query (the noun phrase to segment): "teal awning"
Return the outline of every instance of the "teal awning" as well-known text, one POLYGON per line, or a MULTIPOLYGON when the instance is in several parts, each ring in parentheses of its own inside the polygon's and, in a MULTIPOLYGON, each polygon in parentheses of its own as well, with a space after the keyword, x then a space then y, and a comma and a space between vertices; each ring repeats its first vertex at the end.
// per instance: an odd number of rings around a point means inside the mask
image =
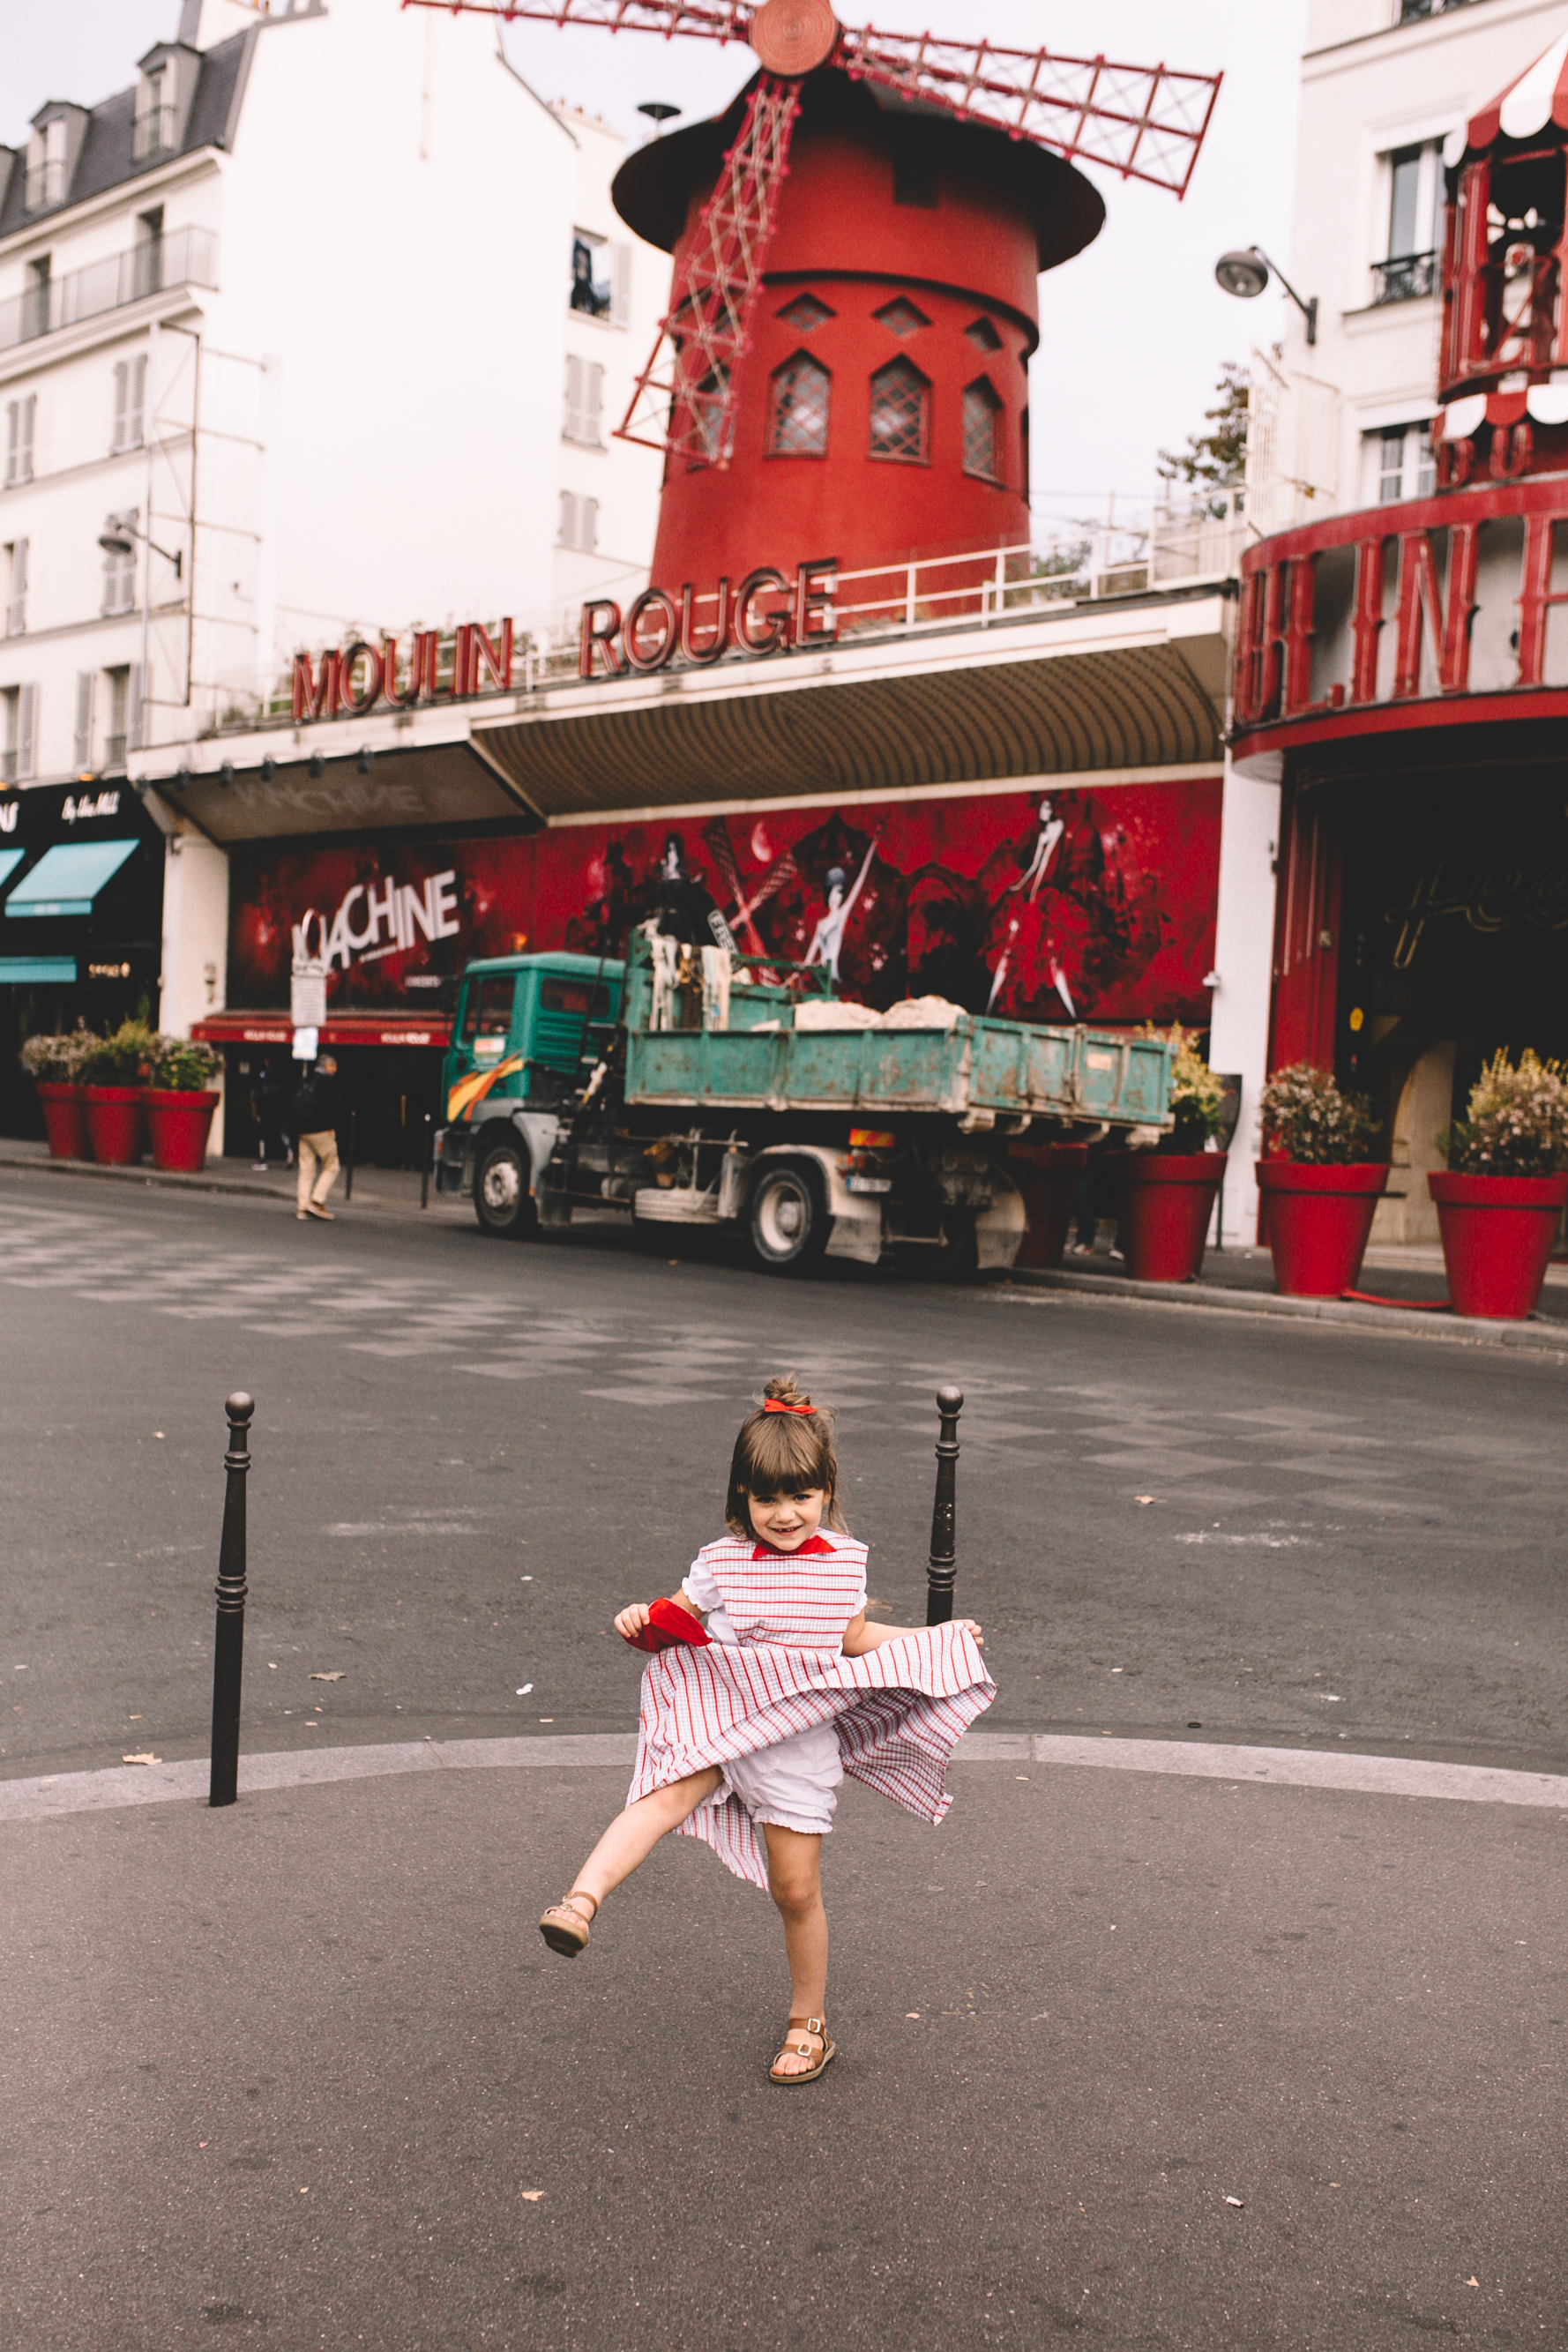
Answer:
POLYGON ((18 848, 0 848, 0 884, 4 884, 8 877, 24 857, 25 852, 18 848))
POLYGON ((15 887, 4 906, 6 917, 53 917, 90 914, 95 898, 139 845, 134 839, 62 844, 49 848, 36 866, 15 887))
POLYGON ((71 957, 0 957, 0 985, 37 985, 53 984, 74 985, 77 978, 77 961, 71 957))

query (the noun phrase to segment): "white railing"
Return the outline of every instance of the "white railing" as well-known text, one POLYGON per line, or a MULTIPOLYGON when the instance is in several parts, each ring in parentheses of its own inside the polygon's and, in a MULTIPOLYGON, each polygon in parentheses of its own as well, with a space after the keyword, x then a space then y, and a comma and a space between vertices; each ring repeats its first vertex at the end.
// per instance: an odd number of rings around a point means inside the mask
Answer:
POLYGON ((39 282, 0 306, 0 352, 184 284, 216 288, 216 234, 202 226, 189 225, 72 272, 39 282))

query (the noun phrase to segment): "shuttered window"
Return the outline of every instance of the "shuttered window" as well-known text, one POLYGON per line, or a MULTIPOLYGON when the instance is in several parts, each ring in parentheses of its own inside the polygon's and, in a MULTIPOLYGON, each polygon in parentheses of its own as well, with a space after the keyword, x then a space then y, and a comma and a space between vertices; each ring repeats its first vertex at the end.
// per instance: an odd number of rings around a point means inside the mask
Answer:
POLYGON ((603 446, 601 425, 605 371, 603 365, 568 353, 565 362, 563 437, 579 445, 603 446))
POLYGON ((74 736, 73 740, 73 764, 79 772, 91 769, 92 762, 93 715, 97 672, 89 670, 77 674, 74 736))
POLYGON ((563 490, 560 494, 560 516, 559 542, 562 546, 584 552, 595 552, 597 541, 597 519, 599 501, 594 498, 563 490))
POLYGON ((144 411, 147 362, 145 354, 116 363, 113 372, 114 392, 114 415, 111 454, 142 446, 144 436, 144 411))
POLYGON ((11 636, 19 636, 26 632, 29 544, 26 538, 14 541, 9 550, 8 578, 6 585, 5 634, 11 636))
POLYGON ((34 473, 34 447, 37 394, 27 394, 7 404, 5 416, 5 487, 11 487, 32 480, 34 473))

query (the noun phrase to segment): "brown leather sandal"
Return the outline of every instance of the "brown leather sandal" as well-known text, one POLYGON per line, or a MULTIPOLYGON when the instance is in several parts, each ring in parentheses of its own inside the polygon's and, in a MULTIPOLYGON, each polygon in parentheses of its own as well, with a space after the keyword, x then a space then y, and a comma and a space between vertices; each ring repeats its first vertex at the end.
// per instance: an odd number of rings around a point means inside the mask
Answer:
POLYGON ((836 2045, 827 2036, 824 2020, 819 2017, 799 2017, 792 2015, 787 2021, 785 2042, 769 2073, 769 2080, 780 2085, 792 2085, 808 2083, 816 2080, 836 2054, 836 2045), (799 2026, 822 2044, 821 2054, 814 2065, 796 2072, 782 2073, 778 2071, 778 2059, 787 2055, 812 2056, 811 2046, 804 2040, 791 2043, 787 2037, 787 2029, 799 2026))
POLYGON ((560 1902, 546 1910, 539 1923, 541 1932, 550 1948, 564 1957, 574 1958, 587 1946, 590 1937, 590 1924, 599 1906, 598 1899, 584 1890, 574 1889, 560 1902), (572 1906, 582 1902, 591 1903, 595 1908, 587 1920, 572 1906))

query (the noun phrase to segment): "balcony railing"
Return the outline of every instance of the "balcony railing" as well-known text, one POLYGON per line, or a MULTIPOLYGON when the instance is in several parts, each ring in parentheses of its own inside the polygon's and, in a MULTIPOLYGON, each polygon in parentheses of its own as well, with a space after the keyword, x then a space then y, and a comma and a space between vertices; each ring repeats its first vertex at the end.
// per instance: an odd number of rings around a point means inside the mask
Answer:
POLYGON ((1400 24, 1426 19, 1462 6, 1472 5, 1474 0, 1400 0, 1398 20, 1400 24))
POLYGON ((1436 289, 1438 258, 1435 250, 1418 254, 1392 257, 1373 265, 1373 307, 1386 305, 1430 296, 1436 289))
POLYGON ((184 285, 216 288, 216 234, 203 226, 188 225, 129 250, 34 286, 0 306, 0 352, 141 300, 146 296, 184 285))

